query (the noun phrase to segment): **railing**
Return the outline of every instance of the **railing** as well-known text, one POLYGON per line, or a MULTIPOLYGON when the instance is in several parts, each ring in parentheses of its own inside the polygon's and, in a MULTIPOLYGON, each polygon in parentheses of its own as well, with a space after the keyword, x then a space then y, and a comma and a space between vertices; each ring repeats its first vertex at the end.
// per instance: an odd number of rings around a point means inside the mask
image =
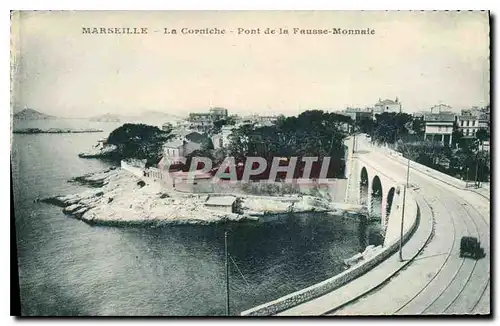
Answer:
POLYGON ((150 167, 150 168, 144 170, 144 176, 150 178, 162 180, 166 180, 166 178, 162 170, 155 168, 150 167))

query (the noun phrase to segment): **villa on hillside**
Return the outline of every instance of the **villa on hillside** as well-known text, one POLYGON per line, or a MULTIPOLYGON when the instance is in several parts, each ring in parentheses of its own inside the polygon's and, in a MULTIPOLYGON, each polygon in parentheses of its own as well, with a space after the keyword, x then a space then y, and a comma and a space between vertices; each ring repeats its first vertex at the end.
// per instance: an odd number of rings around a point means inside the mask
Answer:
POLYGON ((210 108, 209 112, 197 113, 190 113, 188 120, 190 124, 189 125, 190 129, 195 129, 201 132, 208 132, 213 126, 215 121, 228 119, 228 110, 224 108, 219 108, 213 107, 215 108, 210 108))
POLYGON ((473 107, 470 109, 465 109, 461 111, 461 115, 457 116, 457 124, 460 129, 465 137, 475 137, 476 132, 480 129, 486 129, 489 134, 490 122, 490 117, 489 108, 483 108, 473 107))
POLYGON ((467 114, 463 115, 461 115, 457 116, 457 123, 460 130, 464 136, 465 137, 470 138, 475 137, 475 135, 479 128, 479 117, 475 115, 467 114))
POLYGON ((382 100, 379 98, 378 102, 374 105, 373 116, 374 118, 376 114, 382 114, 380 113, 388 112, 401 113, 402 108, 401 103, 397 97, 394 101, 389 99, 382 100))
POLYGON ((430 113, 424 115, 425 129, 424 140, 427 140, 440 142, 444 145, 448 145, 451 146, 452 142, 452 136, 453 128, 455 121, 455 114, 451 111, 451 107, 441 104, 431 108, 430 113))
POLYGON ((197 150, 202 149, 203 144, 209 141, 208 137, 198 132, 187 129, 179 128, 172 131, 173 135, 175 136, 163 145, 163 156, 160 162, 162 164, 166 164, 167 161, 171 163, 177 162, 179 157, 184 157, 197 150))

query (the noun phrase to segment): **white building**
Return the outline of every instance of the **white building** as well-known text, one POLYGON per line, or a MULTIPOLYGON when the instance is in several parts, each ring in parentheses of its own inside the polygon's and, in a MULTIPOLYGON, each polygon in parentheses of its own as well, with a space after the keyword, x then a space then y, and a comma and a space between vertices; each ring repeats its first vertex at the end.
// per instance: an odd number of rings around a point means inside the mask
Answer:
POLYGON ((348 116, 354 121, 359 121, 364 118, 372 118, 373 113, 373 109, 367 108, 356 108, 348 107, 344 110, 337 113, 343 115, 348 116))
POLYGON ((233 196, 211 196, 206 200, 205 205, 206 207, 215 210, 222 211, 228 213, 235 213, 236 211, 236 202, 237 198, 233 196))
POLYGON ((185 146, 187 142, 186 141, 177 139, 173 139, 164 144, 163 147, 164 156, 168 157, 169 158, 176 158, 181 157, 185 155, 185 146))
POLYGON ((374 109, 373 111, 374 117, 376 114, 380 114, 385 112, 389 112, 400 113, 402 108, 401 103, 397 97, 396 98, 393 102, 393 100, 387 99, 383 100, 379 99, 378 103, 374 105, 374 109))
POLYGON ((479 117, 475 115, 460 115, 457 119, 457 123, 460 130, 465 137, 475 137, 476 132, 479 130, 480 126, 479 121, 479 117))
POLYGON ((490 142, 488 141, 483 141, 482 144, 481 148, 480 146, 481 151, 488 152, 490 152, 490 142))
POLYGON ((225 148, 229 146, 231 140, 230 137, 235 126, 229 125, 224 125, 226 126, 222 126, 220 133, 216 134, 212 136, 212 142, 214 146, 214 149, 225 148))
POLYGON ((437 141, 442 143, 445 145, 451 145, 452 141, 452 137, 453 127, 455 120, 455 115, 450 112, 445 112, 441 113, 431 113, 424 116, 425 125, 425 129, 424 140, 437 141))
POLYGON ((209 109, 209 112, 199 113, 190 113, 188 120, 190 123, 190 128, 195 129, 202 132, 206 132, 210 131, 213 127, 215 121, 228 119, 228 110, 224 108, 219 108, 215 107, 209 109))
POLYGON ((224 108, 212 107, 214 108, 210 108, 209 112, 210 118, 214 121, 220 120, 224 120, 228 118, 228 110, 224 108))
POLYGON ((434 106, 430 109, 431 113, 432 114, 447 113, 452 113, 452 107, 445 104, 439 104, 435 106, 434 106))
POLYGON ((486 129, 489 134, 490 130, 490 108, 491 107, 488 106, 481 108, 473 108, 477 110, 478 122, 478 124, 480 129, 486 129))
POLYGON ((164 157, 170 160, 180 157, 184 157, 196 150, 200 150, 206 137, 199 133, 198 132, 186 129, 177 129, 173 131, 173 138, 167 142, 163 145, 163 149, 164 157))

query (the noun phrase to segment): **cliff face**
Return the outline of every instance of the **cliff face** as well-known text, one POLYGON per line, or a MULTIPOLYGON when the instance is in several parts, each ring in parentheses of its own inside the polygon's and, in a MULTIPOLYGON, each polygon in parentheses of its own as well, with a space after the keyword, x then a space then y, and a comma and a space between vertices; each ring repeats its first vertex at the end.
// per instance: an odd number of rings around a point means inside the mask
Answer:
POLYGON ((38 111, 31 109, 27 108, 23 110, 14 114, 14 119, 23 120, 38 120, 51 119, 55 119, 56 117, 42 113, 38 111))

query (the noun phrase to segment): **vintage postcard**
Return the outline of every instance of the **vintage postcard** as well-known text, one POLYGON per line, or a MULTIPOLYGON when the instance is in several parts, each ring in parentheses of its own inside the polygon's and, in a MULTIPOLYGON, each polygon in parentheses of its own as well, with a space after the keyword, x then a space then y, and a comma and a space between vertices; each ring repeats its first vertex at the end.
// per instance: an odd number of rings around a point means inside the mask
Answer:
POLYGON ((491 315, 490 156, 490 17, 487 11, 38 11, 12 11, 11 16, 11 155, 13 194, 13 246, 17 259, 12 290, 20 302, 12 302, 14 314, 25 316, 275 316, 491 315))

